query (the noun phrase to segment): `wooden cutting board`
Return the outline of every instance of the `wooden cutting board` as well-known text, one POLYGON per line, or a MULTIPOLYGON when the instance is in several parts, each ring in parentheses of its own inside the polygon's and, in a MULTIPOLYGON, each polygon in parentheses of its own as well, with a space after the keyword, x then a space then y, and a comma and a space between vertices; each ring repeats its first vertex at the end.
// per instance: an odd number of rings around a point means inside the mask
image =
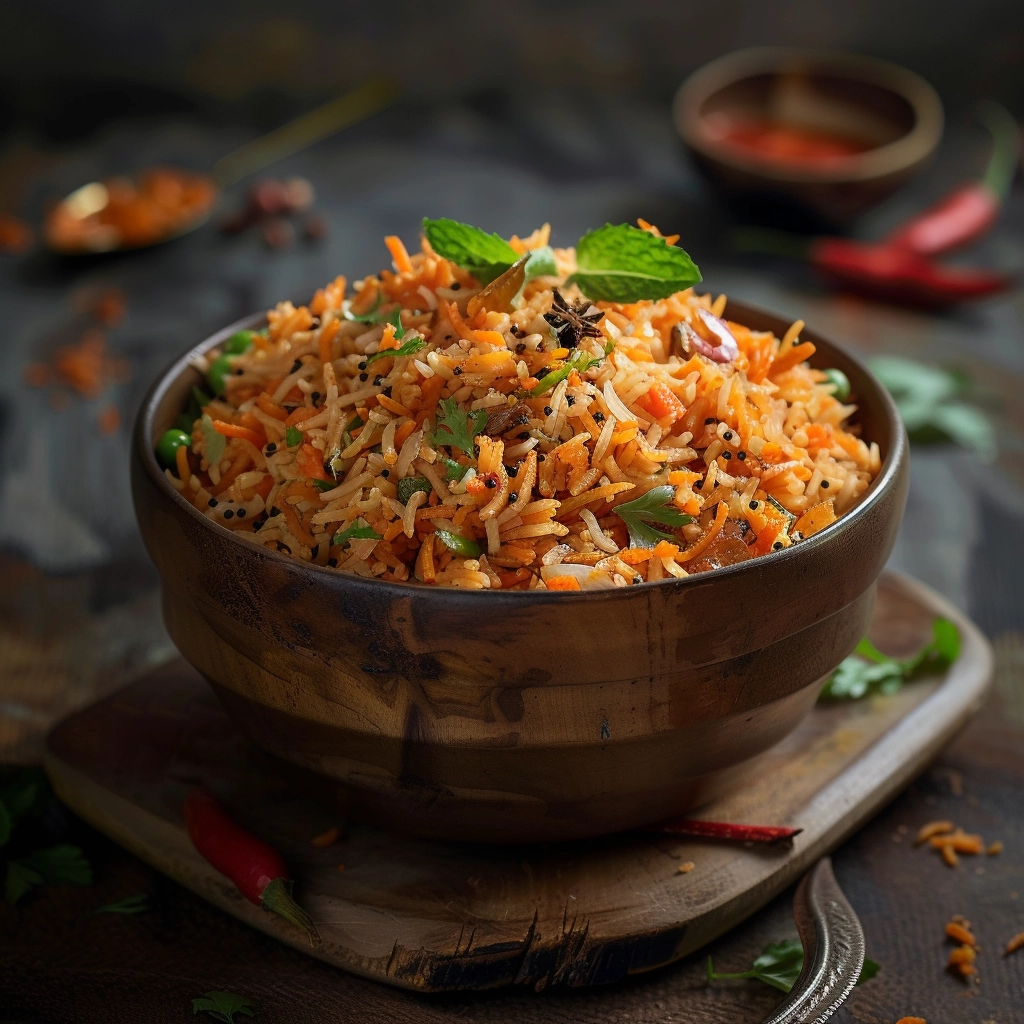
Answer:
POLYGON ((339 967, 397 986, 426 991, 481 989, 503 985, 600 984, 660 966, 694 951, 753 913, 860 826, 914 777, 977 708, 989 682, 992 653, 976 627, 930 590, 904 577, 887 574, 880 582, 871 638, 888 654, 905 655, 926 643, 934 615, 945 615, 958 623, 964 643, 959 661, 943 676, 915 682, 893 696, 817 707, 794 734, 760 758, 741 787, 693 815, 710 820, 789 825, 804 829, 791 846, 758 848, 637 833, 547 847, 484 847, 413 840, 341 818, 328 801, 316 800, 235 731, 201 678, 181 660, 167 665, 65 721, 49 737, 45 764, 57 792, 78 814, 161 871, 228 912, 275 937, 339 967), (319 926, 324 943, 312 950, 301 932, 250 903, 194 852, 183 826, 181 807, 186 789, 200 781, 227 804, 235 818, 283 852, 296 881, 296 895, 319 926), (343 827, 342 839, 325 849, 310 842, 333 826, 343 827))

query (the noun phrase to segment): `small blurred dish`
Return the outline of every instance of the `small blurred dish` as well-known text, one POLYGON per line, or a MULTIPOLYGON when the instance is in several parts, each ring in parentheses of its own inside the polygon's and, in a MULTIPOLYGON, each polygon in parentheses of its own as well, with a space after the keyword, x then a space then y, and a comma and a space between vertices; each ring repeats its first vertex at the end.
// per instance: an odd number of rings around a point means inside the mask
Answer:
POLYGON ((760 219, 776 220, 802 217, 834 225, 845 224, 885 198, 916 174, 934 153, 943 132, 943 110, 937 93, 924 79, 900 66, 852 54, 785 48, 755 48, 733 52, 710 63, 689 76, 676 94, 673 110, 674 125, 703 173, 717 187, 760 219))

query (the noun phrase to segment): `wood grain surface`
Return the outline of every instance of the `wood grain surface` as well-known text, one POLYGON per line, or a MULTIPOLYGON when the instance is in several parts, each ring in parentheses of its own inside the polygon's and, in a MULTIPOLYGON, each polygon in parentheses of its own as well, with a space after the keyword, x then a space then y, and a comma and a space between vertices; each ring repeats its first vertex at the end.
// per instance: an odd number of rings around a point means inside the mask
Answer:
POLYGON ((426 991, 478 989, 511 984, 584 986, 609 982, 671 962, 707 943, 758 909, 796 878, 815 858, 832 849, 910 780, 975 709, 987 685, 991 661, 987 643, 970 623, 921 586, 889 575, 882 580, 872 636, 880 648, 904 655, 924 643, 934 614, 955 617, 965 640, 961 658, 944 678, 921 681, 893 697, 818 707, 795 734, 765 755, 744 785, 700 812, 707 819, 793 825, 804 829, 791 848, 754 849, 633 832, 586 843, 526 847, 455 846, 409 839, 351 820, 340 843, 323 850, 310 841, 340 821, 327 808, 299 793, 233 729, 201 679, 180 662, 166 667, 66 721, 51 736, 45 765, 60 796, 86 820, 198 894, 275 937, 339 966, 391 984, 426 991), (283 851, 297 880, 297 894, 319 925, 325 944, 311 951, 297 931, 248 903, 195 853, 183 829, 180 810, 186 787, 200 780, 225 801, 238 818, 283 851), (696 866, 684 875, 677 866, 689 860, 696 866))

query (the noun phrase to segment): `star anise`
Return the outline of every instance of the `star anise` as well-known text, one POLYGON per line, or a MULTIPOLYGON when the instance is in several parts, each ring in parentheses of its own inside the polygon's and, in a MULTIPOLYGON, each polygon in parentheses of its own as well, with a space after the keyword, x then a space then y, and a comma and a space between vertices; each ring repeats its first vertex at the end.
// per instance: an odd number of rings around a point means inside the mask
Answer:
POLYGON ((584 337, 599 338, 603 335, 597 325, 604 316, 603 312, 595 308, 586 300, 572 304, 567 303, 559 291, 555 289, 552 309, 543 316, 551 327, 562 348, 575 348, 584 337))

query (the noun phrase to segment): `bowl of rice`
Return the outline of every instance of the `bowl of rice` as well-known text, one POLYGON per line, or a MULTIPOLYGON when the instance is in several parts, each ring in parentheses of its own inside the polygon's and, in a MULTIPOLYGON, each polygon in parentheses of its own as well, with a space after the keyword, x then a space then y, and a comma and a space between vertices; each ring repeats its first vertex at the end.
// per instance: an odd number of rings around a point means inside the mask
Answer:
POLYGON ((682 250, 645 223, 598 228, 572 249, 550 249, 547 228, 510 241, 444 220, 426 221, 418 252, 388 237, 393 267, 351 283, 339 276, 302 306, 287 302, 221 330, 179 359, 153 386, 136 423, 132 479, 138 522, 162 579, 165 622, 181 653, 207 678, 241 730, 266 752, 335 781, 349 806, 396 829, 451 840, 518 842, 576 839, 637 827, 681 813, 735 784, 757 755, 788 734, 815 702, 822 680, 861 638, 906 503, 906 435, 889 395, 857 358, 795 323, 693 289, 700 275, 682 250))

